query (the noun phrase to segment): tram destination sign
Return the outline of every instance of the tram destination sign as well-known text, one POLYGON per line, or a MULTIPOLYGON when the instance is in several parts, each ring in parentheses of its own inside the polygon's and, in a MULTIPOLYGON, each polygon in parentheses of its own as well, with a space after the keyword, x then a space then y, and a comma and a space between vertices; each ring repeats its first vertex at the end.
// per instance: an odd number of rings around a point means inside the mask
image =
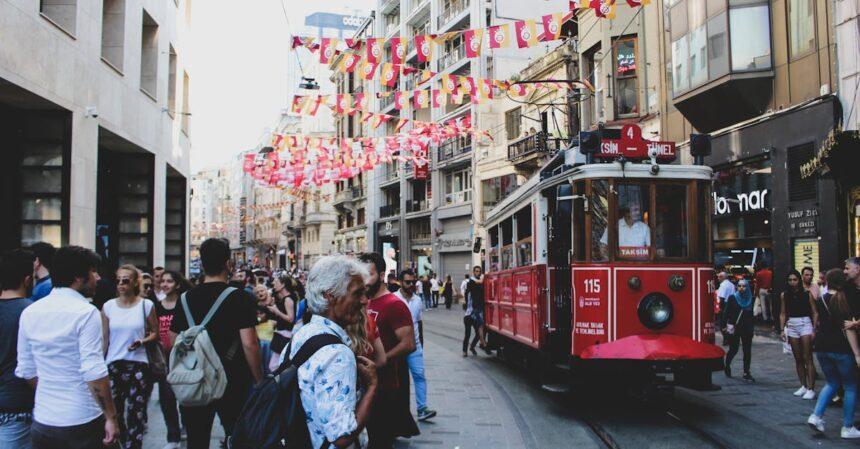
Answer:
POLYGON ((670 162, 675 160, 677 155, 675 142, 655 141, 646 140, 642 136, 642 131, 640 127, 636 125, 625 125, 621 130, 621 139, 602 139, 599 152, 593 156, 597 158, 608 159, 613 159, 623 157, 629 160, 642 160, 649 159, 649 154, 652 150, 656 150, 657 160, 663 162, 670 162))

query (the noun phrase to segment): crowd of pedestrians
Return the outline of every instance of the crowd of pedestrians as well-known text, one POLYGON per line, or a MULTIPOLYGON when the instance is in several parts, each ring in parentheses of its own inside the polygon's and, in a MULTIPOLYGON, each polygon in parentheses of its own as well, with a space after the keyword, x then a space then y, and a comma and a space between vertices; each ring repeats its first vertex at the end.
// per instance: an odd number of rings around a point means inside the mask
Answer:
POLYGON ((843 267, 830 269, 816 276, 812 267, 789 271, 782 282, 773 280, 772 270, 762 264, 758 266, 752 283, 742 278, 734 283, 726 270, 717 274, 716 296, 719 322, 724 344, 729 347, 725 359, 725 375, 732 378, 732 362, 742 348, 743 354, 743 379, 754 383, 750 370, 752 359, 752 345, 756 320, 773 321, 783 343, 784 352, 792 355, 799 385, 792 395, 805 400, 815 401, 814 410, 806 422, 817 433, 825 433, 824 411, 830 406, 842 405, 843 418, 840 428, 840 437, 847 439, 860 438, 860 431, 853 425, 860 367, 860 258, 853 257, 846 260, 843 267), (816 360, 826 383, 820 391, 816 390, 816 360), (777 295, 772 294, 774 285, 781 292, 777 295))
MULTIPOLYGON (((322 333, 344 344, 315 347, 303 364, 296 366, 310 445, 315 448, 349 446, 390 449, 398 437, 411 437, 420 433, 410 407, 410 376, 415 385, 416 419, 424 422, 437 414, 429 407, 425 360, 423 313, 443 301, 449 309, 456 294, 449 275, 441 283, 435 275, 419 277, 408 269, 386 283, 384 258, 373 252, 356 257, 330 256, 318 260, 308 273, 263 273, 234 265, 225 239, 208 239, 200 245, 202 275, 191 282, 181 274, 158 267, 148 270, 128 264, 106 273, 101 258, 91 250, 74 246, 55 249, 46 243, 8 252, 0 260, 0 447, 14 449, 121 447, 125 449, 141 449, 150 419, 146 407, 155 388, 167 431, 165 449, 178 449, 184 437, 189 449, 208 448, 216 413, 228 442, 248 397, 268 374, 292 362, 304 345, 322 333), (208 401, 193 401, 184 383, 170 369, 195 345, 211 349, 224 384, 208 401)), ((476 270, 465 291, 472 328, 481 329, 481 274, 476 270)))

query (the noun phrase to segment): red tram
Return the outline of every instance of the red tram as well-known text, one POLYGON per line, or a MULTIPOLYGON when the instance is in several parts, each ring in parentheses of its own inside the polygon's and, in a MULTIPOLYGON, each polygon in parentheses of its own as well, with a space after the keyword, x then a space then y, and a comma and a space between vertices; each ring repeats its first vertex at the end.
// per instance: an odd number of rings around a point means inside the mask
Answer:
MULTIPOLYGON (((564 165, 557 159, 493 208, 485 219, 489 242, 485 257, 485 323, 492 346, 523 353, 548 365, 563 365, 577 377, 600 376, 663 382, 695 388, 709 388, 711 372, 722 369, 724 351, 714 344, 715 333, 711 253, 711 168, 701 165, 659 164, 653 146, 649 156, 596 163, 564 165)), ((601 148, 607 158, 614 150, 604 142, 601 148)))

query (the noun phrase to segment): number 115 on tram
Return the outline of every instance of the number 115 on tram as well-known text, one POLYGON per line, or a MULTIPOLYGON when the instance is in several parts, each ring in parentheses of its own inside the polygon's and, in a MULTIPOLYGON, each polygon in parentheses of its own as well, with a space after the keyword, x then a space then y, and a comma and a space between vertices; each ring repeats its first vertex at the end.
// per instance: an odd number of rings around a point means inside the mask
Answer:
POLYGON ((600 376, 668 383, 696 388, 709 388, 711 372, 722 369, 724 350, 714 345, 715 332, 711 252, 711 167, 660 163, 675 158, 674 144, 644 141, 639 137, 638 146, 627 139, 603 140, 596 156, 603 161, 566 166, 554 161, 497 205, 485 217, 488 245, 485 251, 485 325, 492 345, 524 355, 532 361, 570 368, 574 377, 600 376))

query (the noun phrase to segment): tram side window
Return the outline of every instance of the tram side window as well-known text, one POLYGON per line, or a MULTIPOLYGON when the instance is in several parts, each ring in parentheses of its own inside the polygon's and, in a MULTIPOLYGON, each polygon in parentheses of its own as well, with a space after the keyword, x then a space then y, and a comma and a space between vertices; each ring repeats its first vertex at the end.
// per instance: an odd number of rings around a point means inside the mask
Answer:
MULTIPOLYGON (((618 247, 616 256, 622 259, 643 260, 650 258, 651 238, 651 232, 648 225, 650 200, 650 186, 646 185, 626 184, 617 184, 616 189, 618 210, 617 237, 618 247)), ((601 244, 606 245, 608 235, 605 231, 601 239, 601 244)))
POLYGON ((695 222, 698 227, 698 234, 699 238, 698 245, 698 259, 701 261, 711 261, 710 246, 712 236, 709 232, 708 225, 713 214, 712 208, 713 204, 711 193, 710 183, 701 182, 698 187, 699 191, 698 208, 698 216, 695 218, 695 222))
POLYGON ((603 262, 608 261, 608 250, 606 237, 607 225, 609 214, 608 189, 608 181, 604 180, 591 181, 591 200, 589 205, 591 225, 591 258, 593 262, 603 262))
MULTIPOLYGON (((585 261, 586 254, 585 251, 585 228, 584 224, 585 210, 585 201, 580 200, 573 201, 573 220, 572 224, 573 232, 573 258, 577 261, 585 261)), ((581 181, 574 184, 574 196, 585 195, 585 183, 581 181)))
POLYGON ((687 208, 687 187, 683 185, 658 185, 656 187, 657 209, 655 213, 656 225, 655 234, 657 257, 686 258, 688 249, 687 208))
POLYGON ((530 205, 517 212, 516 216, 516 220, 517 230, 516 228, 517 238, 516 243, 518 259, 517 260, 517 266, 527 266, 532 264, 532 249, 533 241, 532 236, 531 207, 530 205))
POLYGON ((499 260, 500 254, 499 226, 495 226, 489 229, 489 238, 490 242, 489 255, 489 272, 496 272, 500 270, 499 260))
POLYGON ((501 243, 501 269, 504 270, 514 268, 514 258, 513 237, 512 230, 513 232, 512 218, 508 218, 501 223, 502 242, 501 243))

